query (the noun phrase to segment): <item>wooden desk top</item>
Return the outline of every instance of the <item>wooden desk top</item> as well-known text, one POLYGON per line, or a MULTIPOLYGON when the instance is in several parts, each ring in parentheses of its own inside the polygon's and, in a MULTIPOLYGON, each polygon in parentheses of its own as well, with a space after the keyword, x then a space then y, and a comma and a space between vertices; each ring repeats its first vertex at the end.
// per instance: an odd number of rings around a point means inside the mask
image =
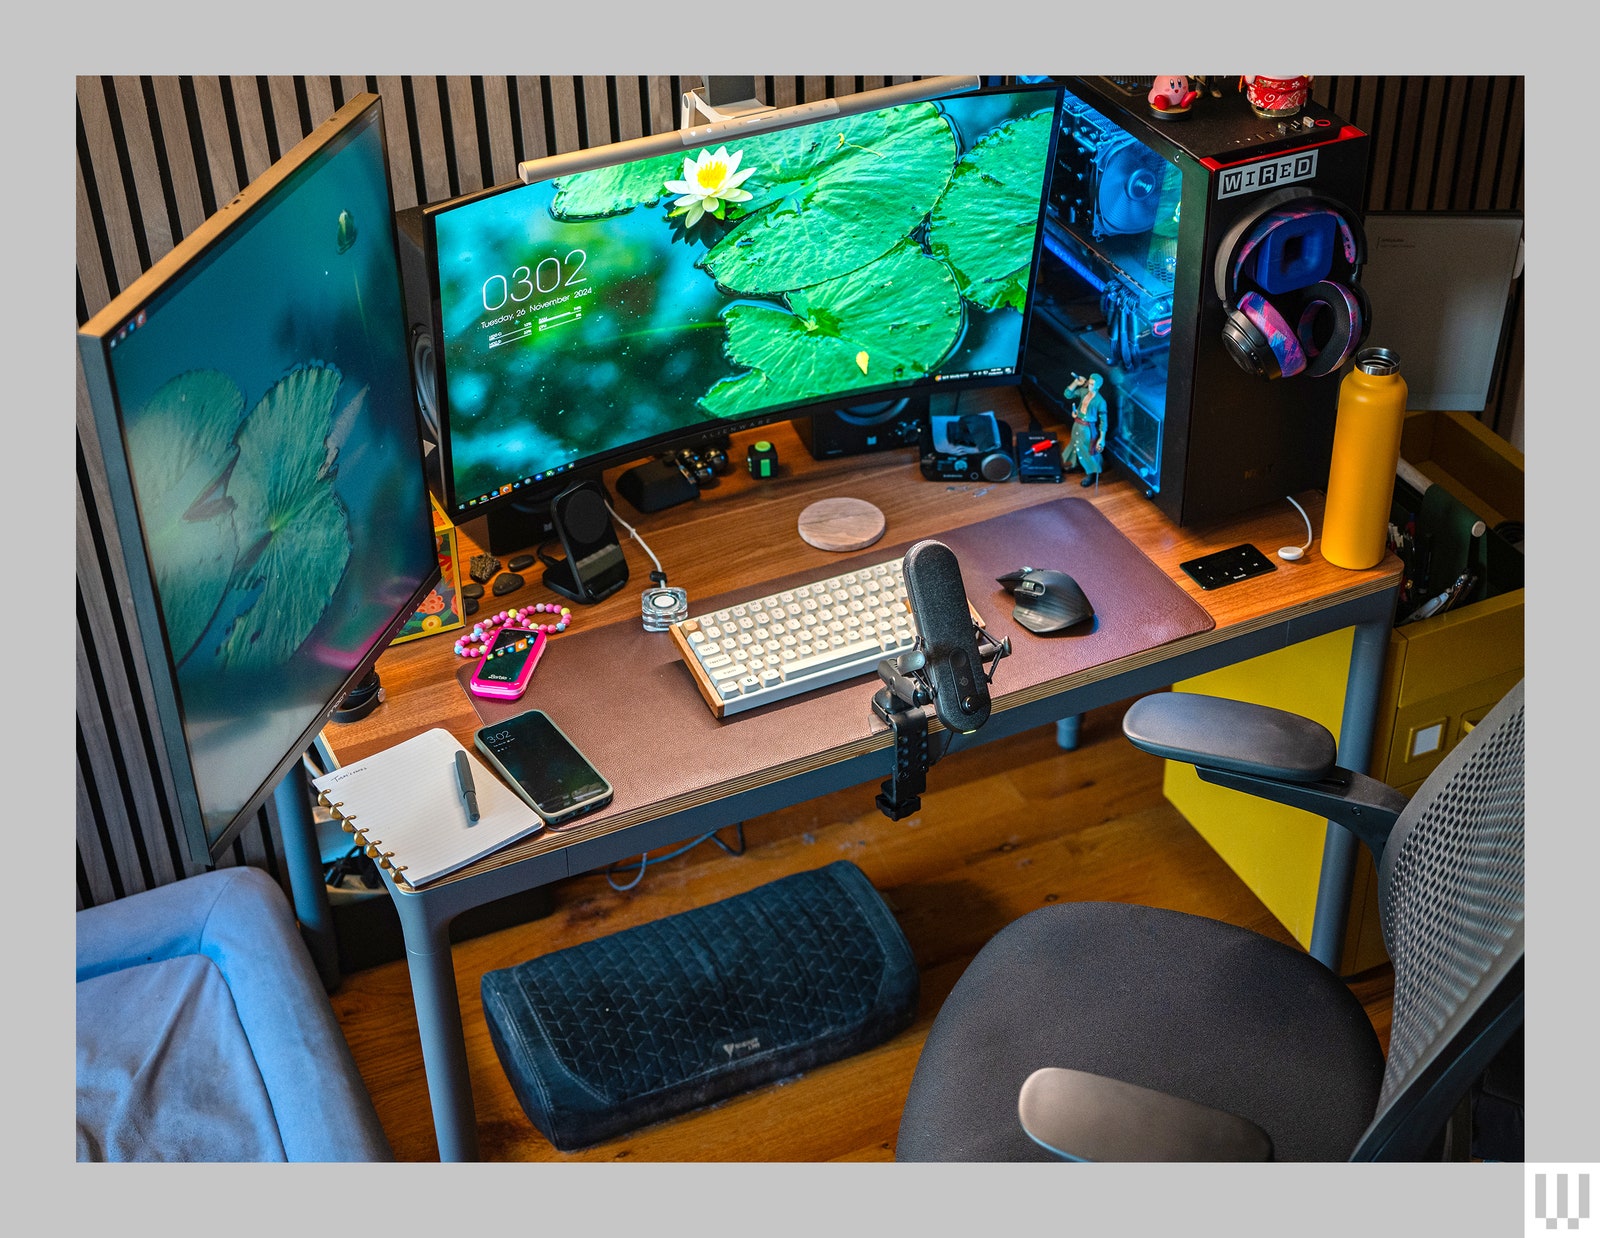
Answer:
MULTIPOLYGON (((1403 567, 1394 554, 1366 572, 1337 568, 1323 561, 1317 541, 1298 563, 1276 560, 1277 547, 1304 543, 1304 521, 1288 502, 1276 503, 1216 524, 1179 529, 1118 469, 1111 469, 1097 487, 1080 487, 1077 472, 1060 484, 948 483, 923 479, 912 447, 815 462, 788 422, 734 435, 729 455, 736 467, 688 503, 643 516, 614 496, 616 514, 637 529, 677 587, 686 589, 693 614, 699 600, 755 586, 798 571, 827 575, 844 556, 810 546, 797 534, 798 515, 812 503, 834 497, 862 497, 879 507, 888 520, 882 546, 934 537, 1010 511, 1071 496, 1088 500, 1211 617, 1215 627, 1162 647, 1159 656, 1169 656, 1393 587, 1403 567), (1180 562, 1243 542, 1252 543, 1277 564, 1278 570, 1213 591, 1201 590, 1179 567, 1180 562), (746 446, 759 438, 775 443, 781 463, 776 477, 758 482, 742 469, 746 446)), ((457 676, 462 664, 451 648, 458 631, 390 647, 377 664, 387 700, 361 721, 326 727, 324 738, 339 761, 346 764, 433 726, 444 726, 468 747, 482 720, 457 676)), ((575 631, 613 622, 640 626, 640 594, 654 565, 637 541, 619 527, 631 575, 621 591, 595 606, 572 605, 575 631)), ((633 823, 621 819, 540 836, 468 869, 508 862, 633 823)), ((1018 428, 1027 427, 1027 414, 1014 388, 964 394, 964 411, 992 408, 1018 428)), ((524 571, 527 584, 507 597, 482 599, 485 611, 563 599, 541 585, 539 566, 524 571)), ((486 519, 480 518, 460 526, 458 553, 463 563, 487 544, 486 519)), ((1295 496, 1320 530, 1324 496, 1312 490, 1295 496)), ((554 637, 547 657, 559 657, 565 635, 554 637)), ((604 476, 613 497, 620 466, 604 476)))

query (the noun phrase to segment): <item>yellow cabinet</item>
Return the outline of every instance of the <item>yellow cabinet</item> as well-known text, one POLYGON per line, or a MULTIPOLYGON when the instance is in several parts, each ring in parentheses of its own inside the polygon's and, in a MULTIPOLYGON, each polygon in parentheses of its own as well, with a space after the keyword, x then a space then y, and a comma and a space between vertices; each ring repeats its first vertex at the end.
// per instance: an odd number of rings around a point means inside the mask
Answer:
MULTIPOLYGON (((1412 794, 1443 757, 1524 674, 1524 589, 1516 588, 1433 617, 1404 624, 1391 633, 1368 773, 1412 794)), ((1323 820, 1306 813, 1202 782, 1188 765, 1168 763, 1163 786, 1167 797, 1304 947, 1309 947, 1324 838, 1323 820)), ((1466 414, 1427 411, 1408 414, 1402 440, 1402 458, 1481 517, 1491 529, 1522 518, 1523 455, 1466 414)), ((1305 714, 1339 734, 1352 634, 1346 629, 1173 685, 1175 689, 1248 700, 1305 714)), ((1339 970, 1350 975, 1385 961, 1372 862, 1362 847, 1355 875, 1349 919, 1339 970)))

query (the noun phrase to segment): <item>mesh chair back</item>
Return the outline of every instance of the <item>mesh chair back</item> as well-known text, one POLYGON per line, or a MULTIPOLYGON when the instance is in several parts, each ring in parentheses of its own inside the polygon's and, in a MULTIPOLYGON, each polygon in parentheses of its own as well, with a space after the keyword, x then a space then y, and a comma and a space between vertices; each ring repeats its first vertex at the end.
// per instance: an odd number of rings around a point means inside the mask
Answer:
POLYGON ((1377 1114, 1357 1150, 1354 1159, 1410 1159, 1420 1155, 1435 1138, 1468 1085, 1521 1022, 1524 891, 1524 691, 1520 682, 1446 758, 1416 793, 1395 824, 1379 865, 1380 916, 1395 978, 1391 1041, 1377 1114))

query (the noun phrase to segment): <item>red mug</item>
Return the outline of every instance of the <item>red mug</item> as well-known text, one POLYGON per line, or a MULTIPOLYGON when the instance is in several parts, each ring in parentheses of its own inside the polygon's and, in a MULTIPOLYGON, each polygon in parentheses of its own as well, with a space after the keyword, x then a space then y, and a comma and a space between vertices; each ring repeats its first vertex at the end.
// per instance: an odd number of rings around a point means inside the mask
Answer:
POLYGON ((1296 115, 1308 100, 1313 79, 1310 75, 1290 76, 1272 76, 1244 75, 1241 80, 1247 98, 1254 111, 1263 118, 1280 118, 1296 115))

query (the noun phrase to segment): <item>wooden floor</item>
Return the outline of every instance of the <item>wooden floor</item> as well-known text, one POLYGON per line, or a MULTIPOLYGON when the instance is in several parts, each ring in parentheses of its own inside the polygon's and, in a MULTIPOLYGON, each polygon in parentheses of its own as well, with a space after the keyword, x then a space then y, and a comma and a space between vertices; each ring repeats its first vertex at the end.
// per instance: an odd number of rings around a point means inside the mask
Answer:
MULTIPOLYGON (((554 911, 540 920, 459 943, 454 953, 479 1130, 480 1154, 484 1161, 875 1161, 892 1159, 899 1116, 928 1026, 967 963, 992 935, 1011 920, 1046 903, 1075 900, 1127 901, 1209 915, 1290 942, 1287 932, 1161 795, 1162 762, 1134 749, 1120 734, 1124 702, 1086 715, 1078 749, 1063 753, 1051 726, 948 755, 931 769, 920 813, 893 823, 874 808, 875 782, 745 823, 746 851, 733 857, 710 843, 649 869, 635 889, 618 893, 599 872, 554 885, 554 911), (478 983, 484 972, 731 895, 842 858, 860 865, 900 919, 922 971, 921 1001, 913 1027, 876 1049, 578 1153, 558 1153, 533 1127, 517 1103, 491 1045, 482 1014, 478 983)), ((331 1000, 399 1161, 438 1160, 406 967, 398 961, 347 975, 331 1000)), ((1349 981, 1387 1048, 1393 977, 1386 965, 1349 981)))

